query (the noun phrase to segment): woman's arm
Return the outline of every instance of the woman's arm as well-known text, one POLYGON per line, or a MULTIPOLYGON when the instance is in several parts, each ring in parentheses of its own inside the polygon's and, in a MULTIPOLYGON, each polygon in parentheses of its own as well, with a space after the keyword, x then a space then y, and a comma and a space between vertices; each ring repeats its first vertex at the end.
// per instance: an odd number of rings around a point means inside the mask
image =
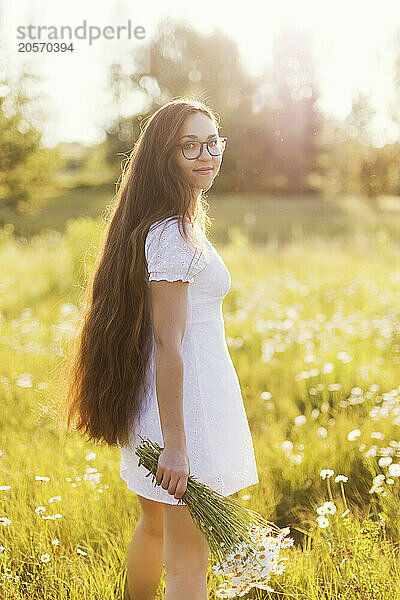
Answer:
POLYGON ((181 349, 186 323, 188 283, 180 281, 173 282, 161 281, 151 281, 154 335, 156 344, 156 387, 163 437, 166 445, 175 445, 181 447, 186 447, 186 443, 183 416, 183 361, 181 349))
POLYGON ((183 411, 183 359, 181 350, 186 324, 187 308, 188 282, 178 281, 170 282, 162 280, 150 282, 152 299, 153 328, 156 345, 156 390, 162 431, 164 442, 164 449, 159 459, 158 468, 156 478, 163 488, 176 497, 182 497, 186 489, 189 472, 189 463, 186 450, 186 442, 183 411))

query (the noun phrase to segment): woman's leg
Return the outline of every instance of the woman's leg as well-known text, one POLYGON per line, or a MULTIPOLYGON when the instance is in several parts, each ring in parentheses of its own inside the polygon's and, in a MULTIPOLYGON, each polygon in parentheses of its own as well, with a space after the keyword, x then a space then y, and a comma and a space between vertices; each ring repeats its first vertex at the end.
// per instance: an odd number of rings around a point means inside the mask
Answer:
POLYGON ((164 504, 164 559, 166 574, 166 586, 164 600, 204 600, 208 599, 207 590, 207 572, 209 553, 209 547, 206 539, 196 526, 186 506, 164 504))
POLYGON ((154 600, 161 576, 163 560, 163 504, 143 497, 138 495, 142 508, 142 513, 138 521, 128 550, 127 563, 127 570, 128 588, 130 600, 154 600))

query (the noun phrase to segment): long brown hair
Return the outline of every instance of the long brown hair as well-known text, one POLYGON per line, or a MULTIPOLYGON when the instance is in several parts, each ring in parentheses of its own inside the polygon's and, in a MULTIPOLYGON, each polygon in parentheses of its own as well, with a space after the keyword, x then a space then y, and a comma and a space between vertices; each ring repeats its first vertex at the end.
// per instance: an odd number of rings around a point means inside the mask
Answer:
POLYGON ((147 267, 144 249, 146 236, 152 223, 175 215, 188 240, 185 219, 205 232, 211 221, 205 212, 208 206, 202 193, 193 205, 193 191, 186 176, 175 160, 173 150, 187 116, 199 110, 207 115, 219 129, 219 117, 210 107, 192 97, 181 97, 166 103, 148 118, 130 154, 122 174, 118 190, 114 198, 102 245, 97 256, 85 290, 85 296, 74 333, 69 341, 69 346, 59 370, 65 397, 61 404, 61 424, 84 433, 90 441, 111 446, 128 446, 131 432, 144 405, 144 389, 152 344, 150 307, 147 298, 147 267))

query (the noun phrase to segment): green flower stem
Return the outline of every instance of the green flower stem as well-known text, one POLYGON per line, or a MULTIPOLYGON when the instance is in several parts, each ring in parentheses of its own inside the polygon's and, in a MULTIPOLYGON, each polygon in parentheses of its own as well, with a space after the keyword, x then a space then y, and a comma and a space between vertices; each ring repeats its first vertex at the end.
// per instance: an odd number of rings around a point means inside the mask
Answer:
POLYGON ((334 499, 332 494, 330 482, 330 478, 328 476, 327 478, 327 482, 328 494, 331 502, 334 503, 334 499))
POLYGON ((343 483, 344 482, 340 481, 340 486, 343 499, 345 508, 347 510, 348 508, 346 498, 344 491, 344 488, 343 483))

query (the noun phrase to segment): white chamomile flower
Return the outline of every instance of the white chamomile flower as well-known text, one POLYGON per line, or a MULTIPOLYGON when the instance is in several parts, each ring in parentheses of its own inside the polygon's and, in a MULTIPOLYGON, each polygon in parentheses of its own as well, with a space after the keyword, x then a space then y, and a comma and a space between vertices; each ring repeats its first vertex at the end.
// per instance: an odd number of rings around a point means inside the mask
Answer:
POLYGON ((317 522, 320 528, 324 528, 329 527, 329 520, 324 516, 321 516, 317 517, 317 522))
POLYGON ((47 554, 42 554, 41 557, 40 556, 42 562, 49 562, 50 560, 50 555, 46 553, 47 554))
POLYGON ((322 479, 326 479, 326 477, 330 478, 334 473, 334 470, 330 469, 324 469, 320 471, 320 475, 322 479))

